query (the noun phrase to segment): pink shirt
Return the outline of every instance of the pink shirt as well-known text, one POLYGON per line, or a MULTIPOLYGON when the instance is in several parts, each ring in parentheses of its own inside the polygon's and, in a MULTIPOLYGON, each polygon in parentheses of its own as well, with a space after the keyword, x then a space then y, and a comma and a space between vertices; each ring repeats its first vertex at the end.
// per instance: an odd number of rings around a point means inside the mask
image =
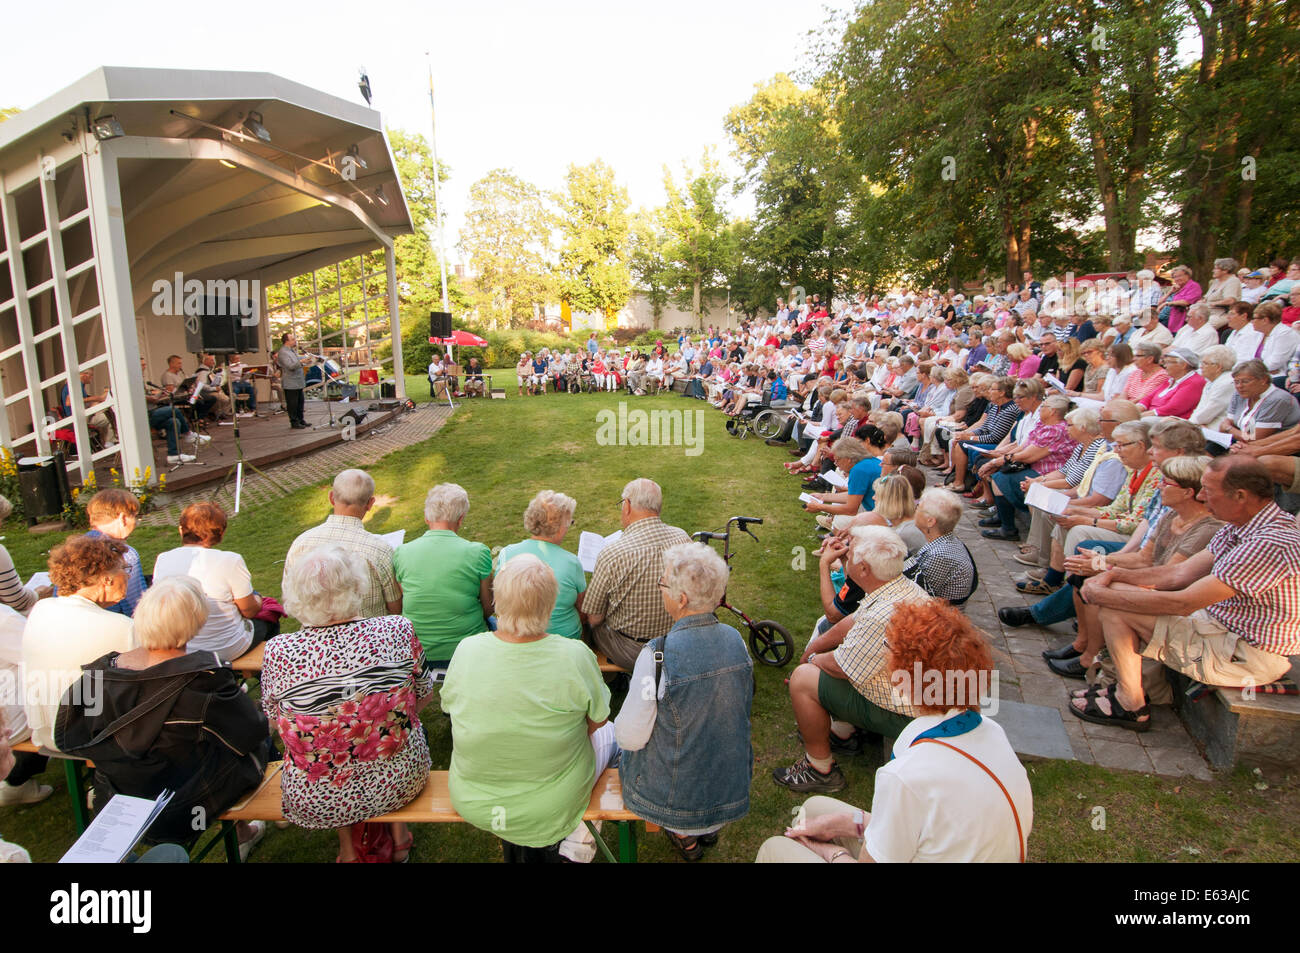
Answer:
POLYGON ((1202 392, 1207 382, 1199 373, 1192 372, 1185 375, 1176 382, 1150 394, 1140 402, 1142 406, 1155 412, 1158 416, 1188 419, 1199 403, 1202 392))

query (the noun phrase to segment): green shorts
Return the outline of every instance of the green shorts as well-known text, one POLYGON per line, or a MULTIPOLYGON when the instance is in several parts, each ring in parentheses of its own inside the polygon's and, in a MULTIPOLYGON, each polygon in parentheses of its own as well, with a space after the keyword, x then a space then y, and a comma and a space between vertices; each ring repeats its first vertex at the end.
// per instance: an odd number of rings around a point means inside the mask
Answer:
POLYGON ((818 682, 818 700, 822 707, 836 719, 847 722, 865 730, 875 732, 889 738, 896 738, 912 718, 877 706, 859 693, 848 680, 836 678, 822 671, 818 682))

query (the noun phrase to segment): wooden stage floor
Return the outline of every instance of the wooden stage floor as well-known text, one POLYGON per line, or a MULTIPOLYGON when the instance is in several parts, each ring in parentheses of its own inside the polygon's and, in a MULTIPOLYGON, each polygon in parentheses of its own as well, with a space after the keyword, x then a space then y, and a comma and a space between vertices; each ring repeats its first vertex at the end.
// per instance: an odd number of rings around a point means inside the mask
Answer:
MULTIPOLYGON (((272 412, 280 407, 273 402, 256 417, 239 419, 240 443, 246 461, 260 468, 306 454, 343 441, 345 429, 339 421, 341 415, 352 408, 367 409, 373 401, 363 400, 347 403, 306 400, 303 417, 312 428, 295 430, 290 428, 288 414, 272 412), (331 409, 335 423, 329 427, 331 409)), ((155 473, 166 474, 166 490, 173 492, 221 480, 238 460, 232 424, 208 423, 207 431, 212 441, 195 451, 185 435, 179 440, 182 453, 197 454, 197 462, 174 467, 166 462, 167 450, 165 440, 153 439, 155 473)), ((400 409, 389 411, 368 411, 363 421, 355 427, 354 436, 360 436, 377 427, 385 425, 397 416, 400 409)), ((106 466, 98 476, 100 486, 110 485, 106 466)))

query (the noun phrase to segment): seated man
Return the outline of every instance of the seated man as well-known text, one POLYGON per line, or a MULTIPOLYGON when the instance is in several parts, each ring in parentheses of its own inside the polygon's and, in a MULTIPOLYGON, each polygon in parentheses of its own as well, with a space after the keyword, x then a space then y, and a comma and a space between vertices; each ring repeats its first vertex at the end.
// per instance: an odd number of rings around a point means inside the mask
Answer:
POLYGON ((246 410, 239 410, 237 406, 237 415, 241 417, 251 417, 255 416, 257 405, 255 389, 251 379, 243 379, 246 369, 239 354, 231 355, 227 366, 230 376, 230 387, 235 400, 238 406, 238 395, 247 395, 246 410))
POLYGON ((1176 565, 1142 570, 1113 569, 1087 580, 1080 596, 1100 609, 1100 620, 1118 678, 1118 685, 1071 700, 1070 713, 1086 721, 1144 731, 1150 728, 1150 713, 1141 684, 1142 656, 1160 660, 1172 669, 1210 686, 1237 687, 1270 684, 1290 670, 1289 655, 1300 653, 1300 536, 1295 519, 1272 502, 1273 484, 1265 468, 1256 461, 1221 456, 1210 463, 1201 481, 1204 500, 1213 516, 1227 523, 1211 541, 1208 549, 1176 565))
MULTIPOLYGON (((195 446, 210 442, 211 438, 192 431, 184 411, 174 404, 169 391, 145 384, 145 395, 150 431, 162 431, 167 445, 167 463, 172 464, 193 462, 196 456, 181 452, 179 438, 184 437, 195 446)), ((146 361, 141 359, 142 378, 147 378, 146 361)))
POLYGON ((789 691, 806 754, 791 766, 773 771, 775 783, 797 792, 829 793, 841 790, 848 784, 833 759, 833 747, 850 750, 854 747, 853 726, 895 738, 917 714, 911 703, 893 692, 884 633, 897 606, 929 599, 926 592, 902 574, 908 548, 893 530, 869 525, 851 530, 851 547, 844 560, 848 574, 865 593, 847 629, 843 622, 810 642, 799 666, 790 678, 789 691))
POLYGON ((232 413, 232 401, 225 391, 222 372, 217 369, 215 356, 206 353, 201 356, 201 365, 196 371, 195 387, 200 401, 206 403, 207 411, 200 408, 201 414, 205 416, 211 412, 219 419, 227 417, 232 413))
POLYGON ((440 353, 434 352, 428 370, 428 378, 430 385, 430 396, 440 400, 446 398, 448 384, 445 361, 440 353))
MULTIPOLYGON (((100 411, 87 418, 87 424, 90 429, 96 432, 103 446, 107 446, 117 443, 114 428, 106 412, 100 411)), ((79 376, 83 407, 90 407, 107 399, 110 393, 108 388, 96 395, 89 394, 87 387, 93 381, 93 370, 82 370, 79 376)), ((66 418, 72 415, 69 385, 65 384, 61 390, 61 415, 66 418)))
POLYGON ((292 569, 301 558, 320 547, 342 544, 355 557, 367 564, 369 584, 363 595, 362 618, 402 614, 403 595, 395 574, 393 549, 381 537, 366 530, 362 519, 375 504, 375 485, 372 477, 362 469, 347 469, 336 476, 328 498, 333 510, 324 523, 301 533, 290 547, 284 562, 282 591, 287 591, 292 569))
POLYGON ((465 389, 467 394, 471 396, 483 396, 485 385, 482 365, 477 357, 471 357, 465 371, 465 389))
POLYGON ((612 663, 630 671, 646 643, 667 633, 673 621, 663 606, 659 588, 663 567, 663 554, 669 547, 691 541, 685 530, 661 522, 662 489, 649 479, 635 479, 625 487, 620 500, 621 538, 601 550, 583 600, 583 611, 591 625, 594 644, 612 663))

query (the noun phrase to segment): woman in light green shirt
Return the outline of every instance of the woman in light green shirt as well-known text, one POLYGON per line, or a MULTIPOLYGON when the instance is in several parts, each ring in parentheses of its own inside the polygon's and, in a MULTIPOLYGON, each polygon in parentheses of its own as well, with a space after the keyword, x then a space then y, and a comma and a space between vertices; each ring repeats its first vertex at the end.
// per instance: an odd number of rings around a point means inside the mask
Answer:
POLYGON ((572 523, 577 500, 564 494, 544 489, 533 498, 524 515, 524 526, 532 538, 503 548, 499 555, 498 567, 503 567, 510 559, 525 553, 535 555, 554 571, 558 587, 558 595, 546 631, 572 639, 582 638, 582 624, 579 614, 587 582, 581 563, 577 556, 560 547, 572 523))
POLYGON ((558 587, 553 572, 535 555, 521 554, 504 566, 496 578, 495 590, 498 630, 464 638, 455 650, 441 693, 441 705, 452 718, 453 746, 448 786, 453 806, 466 821, 501 838, 507 862, 559 862, 561 843, 579 827, 596 778, 613 752, 612 727, 607 725, 610 697, 593 654, 583 642, 546 634, 558 587))

